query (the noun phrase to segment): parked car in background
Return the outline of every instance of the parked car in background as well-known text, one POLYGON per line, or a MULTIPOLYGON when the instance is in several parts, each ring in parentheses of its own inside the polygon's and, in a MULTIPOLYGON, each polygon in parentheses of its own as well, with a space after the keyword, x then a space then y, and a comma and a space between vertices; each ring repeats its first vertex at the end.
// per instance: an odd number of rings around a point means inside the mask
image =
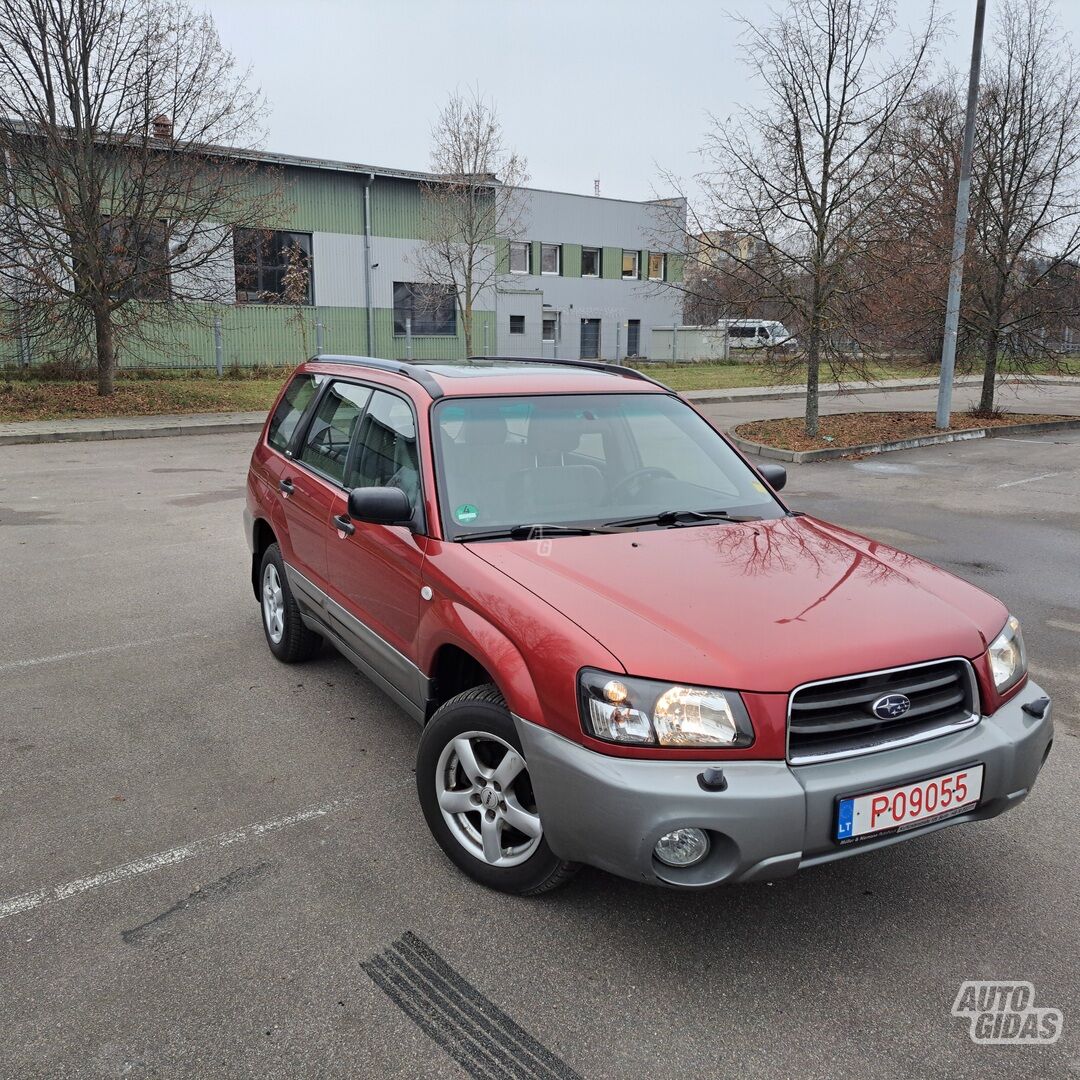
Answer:
POLYGON ((1050 701, 1030 678, 1019 624, 1000 602, 965 581, 888 546, 789 509, 780 498, 784 468, 750 463, 684 399, 634 369, 581 362, 486 359, 420 364, 328 355, 299 367, 271 412, 251 459, 245 514, 252 584, 270 653, 286 664, 304 660, 330 642, 422 726, 416 768, 418 798, 433 837, 456 865, 483 884, 520 895, 548 891, 584 862, 641 882, 688 888, 771 879, 1011 809, 1029 793, 1053 742, 1050 701))
POLYGON ((797 339, 790 334, 782 322, 771 320, 737 319, 721 320, 716 324, 727 331, 730 348, 779 348, 796 349, 798 345, 797 339))

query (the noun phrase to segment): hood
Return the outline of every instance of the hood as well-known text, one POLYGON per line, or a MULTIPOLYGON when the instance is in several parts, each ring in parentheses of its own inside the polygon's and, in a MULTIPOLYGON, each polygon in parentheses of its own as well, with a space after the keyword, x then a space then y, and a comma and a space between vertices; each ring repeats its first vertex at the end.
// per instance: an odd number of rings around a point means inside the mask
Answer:
POLYGON ((760 692, 787 692, 804 682, 954 656, 977 659, 1006 621, 1007 608, 983 591, 917 558, 843 529, 802 515, 757 523, 726 524, 527 541, 468 544, 469 551, 547 602, 601 642, 632 675, 760 692))

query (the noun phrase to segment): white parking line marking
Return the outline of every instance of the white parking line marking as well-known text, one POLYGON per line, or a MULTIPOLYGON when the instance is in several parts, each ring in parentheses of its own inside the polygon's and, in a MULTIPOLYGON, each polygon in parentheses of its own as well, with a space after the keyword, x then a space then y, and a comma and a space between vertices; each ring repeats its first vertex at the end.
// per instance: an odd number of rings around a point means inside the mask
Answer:
POLYGON ((1051 619, 1046 621, 1048 626, 1080 634, 1080 624, 1077 624, 1051 619))
POLYGON ((1013 437, 1008 437, 998 436, 996 441, 1006 441, 1036 445, 1046 445, 1046 440, 1028 439, 1013 437))
POLYGON ((998 488, 1005 488, 1028 483, 1061 475, 1058 471, 1044 474, 1015 481, 1008 482, 997 485, 998 488))
POLYGON ((123 643, 33 658, 29 658, 0 664, 0 672, 74 659, 105 654, 143 646, 162 644, 184 638, 204 636, 199 632, 183 632, 162 638, 123 643))
POLYGON ((52 904, 79 894, 173 865, 182 861, 324 816, 350 805, 364 796, 383 796, 393 789, 389 787, 380 791, 367 791, 342 796, 299 810, 287 815, 218 834, 171 849, 155 853, 87 877, 13 897, 0 901, 0 920, 45 905, 52 904))

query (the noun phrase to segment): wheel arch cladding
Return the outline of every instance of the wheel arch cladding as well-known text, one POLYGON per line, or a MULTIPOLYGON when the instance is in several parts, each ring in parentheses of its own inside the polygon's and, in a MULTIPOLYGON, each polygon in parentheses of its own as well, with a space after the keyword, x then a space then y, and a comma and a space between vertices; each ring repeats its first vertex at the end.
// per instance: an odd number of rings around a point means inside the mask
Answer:
POLYGON ((278 540, 271 525, 263 518, 256 518, 253 525, 253 546, 251 576, 252 586, 256 600, 260 600, 260 594, 259 577, 262 560, 266 549, 278 540))

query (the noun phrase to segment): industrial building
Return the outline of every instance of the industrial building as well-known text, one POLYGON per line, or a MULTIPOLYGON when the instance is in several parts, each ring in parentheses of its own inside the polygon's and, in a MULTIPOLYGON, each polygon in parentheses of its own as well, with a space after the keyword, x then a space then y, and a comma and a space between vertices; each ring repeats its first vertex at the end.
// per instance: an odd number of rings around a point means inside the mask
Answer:
MULTIPOLYGON (((418 360, 462 357, 466 352, 462 321, 452 302, 420 311, 416 299, 422 279, 416 258, 421 247, 424 173, 260 152, 244 154, 284 178, 287 208, 277 230, 234 231, 231 257, 219 259, 220 295, 230 301, 216 306, 215 327, 205 317, 174 329, 168 348, 120 351, 120 366, 164 365, 186 367, 233 366, 292 363, 321 351, 418 360), (284 298, 288 253, 302 252, 308 269, 307 296, 284 298)), ((681 280, 683 261, 672 216, 686 212, 679 201, 640 202, 523 188, 513 236, 495 236, 490 255, 499 265, 494 287, 485 290, 474 313, 473 353, 614 360, 647 355, 653 327, 681 323, 682 294, 670 285, 681 280)))

